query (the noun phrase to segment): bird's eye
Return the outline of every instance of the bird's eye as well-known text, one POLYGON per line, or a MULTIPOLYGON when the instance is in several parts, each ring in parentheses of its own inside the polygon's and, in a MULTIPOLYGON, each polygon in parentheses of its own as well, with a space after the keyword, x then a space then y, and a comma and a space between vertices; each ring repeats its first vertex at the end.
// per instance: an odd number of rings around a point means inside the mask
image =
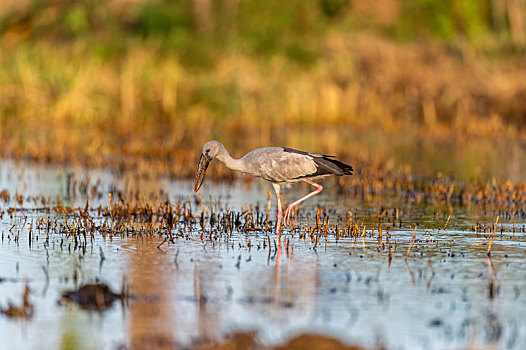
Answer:
POLYGON ((206 150, 206 152, 204 153, 209 154, 210 150, 206 150))

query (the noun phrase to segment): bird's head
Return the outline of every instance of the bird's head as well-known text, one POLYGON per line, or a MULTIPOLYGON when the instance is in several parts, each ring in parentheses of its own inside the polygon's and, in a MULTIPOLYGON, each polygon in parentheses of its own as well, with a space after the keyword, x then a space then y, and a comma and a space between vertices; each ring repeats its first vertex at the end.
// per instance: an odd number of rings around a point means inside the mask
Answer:
POLYGON ((216 158, 224 147, 220 142, 213 140, 206 143, 203 147, 198 166, 194 191, 197 192, 201 186, 203 182, 208 166, 212 159, 216 158))

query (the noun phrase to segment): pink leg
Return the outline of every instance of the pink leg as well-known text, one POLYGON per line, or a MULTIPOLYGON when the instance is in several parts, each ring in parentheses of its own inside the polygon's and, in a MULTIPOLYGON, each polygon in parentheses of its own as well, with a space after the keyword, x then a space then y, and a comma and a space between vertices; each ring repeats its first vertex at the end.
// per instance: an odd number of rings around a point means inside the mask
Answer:
POLYGON ((282 205, 280 191, 280 186, 275 184, 273 184, 276 194, 278 212, 277 217, 276 224, 276 228, 275 230, 279 241, 280 235, 281 226, 282 214, 282 205))
POLYGON ((280 236, 281 222, 282 218, 281 197, 279 194, 277 197, 277 201, 278 211, 276 225, 276 235, 280 236))
POLYGON ((285 212, 285 225, 289 226, 289 221, 291 213, 294 207, 295 206, 309 198, 319 193, 323 190, 323 186, 319 184, 317 184, 307 179, 305 179, 301 180, 311 185, 316 187, 316 190, 297 200, 289 205, 285 212))

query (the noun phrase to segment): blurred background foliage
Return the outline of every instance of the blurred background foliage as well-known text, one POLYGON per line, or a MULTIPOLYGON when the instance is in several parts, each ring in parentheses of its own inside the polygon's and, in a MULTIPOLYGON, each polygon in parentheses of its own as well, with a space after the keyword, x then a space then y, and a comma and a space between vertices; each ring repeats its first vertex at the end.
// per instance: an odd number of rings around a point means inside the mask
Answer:
POLYGON ((342 155, 364 166, 394 164, 418 173, 443 171, 467 178, 492 175, 521 179, 526 172, 523 164, 526 125, 525 0, 315 0, 178 0, 4 0, 0 5, 0 137, 3 156, 53 162, 129 166, 139 160, 155 163, 160 172, 178 176, 190 176, 199 147, 210 138, 222 139, 236 157, 252 147, 279 144, 342 155))

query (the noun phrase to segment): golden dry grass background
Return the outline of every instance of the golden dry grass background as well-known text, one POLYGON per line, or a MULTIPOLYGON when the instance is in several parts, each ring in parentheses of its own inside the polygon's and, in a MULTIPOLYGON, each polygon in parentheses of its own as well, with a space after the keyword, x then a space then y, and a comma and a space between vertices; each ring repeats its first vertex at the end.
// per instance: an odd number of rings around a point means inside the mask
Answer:
MULTIPOLYGON (((526 68, 521 36, 509 29, 509 35, 482 32, 475 39, 459 34, 445 40, 430 34, 404 41, 388 33, 397 33, 408 5, 403 1, 387 0, 375 6, 359 0, 336 17, 323 17, 326 1, 318 1, 316 7, 292 1, 290 24, 277 24, 271 43, 261 49, 261 43, 271 39, 245 36, 247 21, 259 19, 249 11, 261 10, 233 1, 194 1, 186 1, 186 7, 172 7, 161 1, 111 1, 104 10, 97 1, 45 1, 37 8, 34 2, 6 2, 1 6, 2 29, 0 63, 0 128, 2 156, 57 163, 82 164, 90 166, 149 167, 162 174, 180 177, 192 176, 201 145, 209 139, 222 140, 236 157, 253 148, 266 145, 282 145, 336 155, 356 165, 364 174, 387 168, 415 175, 453 174, 469 180, 491 176, 523 181, 526 114, 526 68), (178 11, 188 11, 186 40, 180 45, 177 26, 159 34, 145 33, 138 12, 151 2, 177 19, 178 11)), ((260 36, 272 30, 277 4, 263 8, 260 36)), ((152 15, 154 28, 165 19, 152 15)), ((217 167, 212 169, 213 174, 230 176, 217 167)))

